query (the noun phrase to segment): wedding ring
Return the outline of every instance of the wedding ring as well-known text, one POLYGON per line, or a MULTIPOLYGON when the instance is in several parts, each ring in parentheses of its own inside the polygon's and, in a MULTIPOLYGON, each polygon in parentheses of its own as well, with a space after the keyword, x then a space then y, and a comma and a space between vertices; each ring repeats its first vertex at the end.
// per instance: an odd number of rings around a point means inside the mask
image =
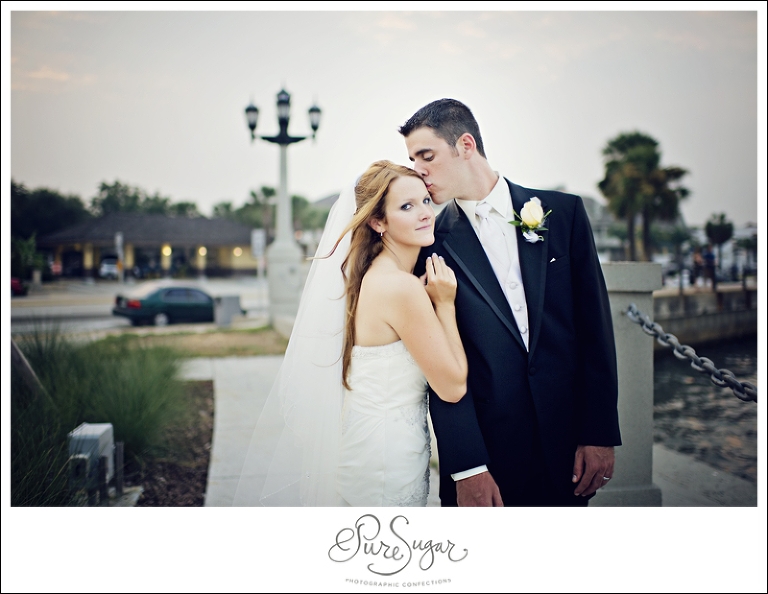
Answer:
POLYGON ((607 481, 611 479, 611 477, 608 477, 604 476, 603 479, 605 481, 607 481))

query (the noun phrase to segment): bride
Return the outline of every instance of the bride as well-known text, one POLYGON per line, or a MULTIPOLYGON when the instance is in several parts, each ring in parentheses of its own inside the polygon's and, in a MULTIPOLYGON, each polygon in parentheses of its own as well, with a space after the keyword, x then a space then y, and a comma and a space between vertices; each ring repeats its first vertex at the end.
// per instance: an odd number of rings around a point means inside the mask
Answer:
POLYGON ((437 256, 428 257, 425 275, 418 279, 412 273, 421 249, 434 243, 434 213, 426 187, 416 171, 387 161, 374 162, 353 187, 343 190, 331 212, 307 280, 283 364, 257 424, 233 505, 330 506, 426 506, 429 489, 430 438, 427 423, 427 381, 442 400, 459 402, 466 390, 467 362, 456 324, 454 304, 457 284, 452 270, 437 256))

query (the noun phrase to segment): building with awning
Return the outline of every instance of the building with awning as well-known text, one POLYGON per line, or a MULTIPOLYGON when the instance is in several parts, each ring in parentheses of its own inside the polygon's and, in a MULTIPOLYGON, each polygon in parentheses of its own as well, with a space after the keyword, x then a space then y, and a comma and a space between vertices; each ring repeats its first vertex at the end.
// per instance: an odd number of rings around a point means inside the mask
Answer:
POLYGON ((92 277, 97 275, 100 264, 106 259, 118 259, 121 252, 123 257, 118 266, 122 266, 125 274, 140 277, 189 276, 230 276, 256 273, 260 263, 252 247, 254 230, 238 222, 223 218, 187 217, 175 217, 158 214, 111 213, 38 238, 37 248, 50 254, 53 266, 64 276, 92 277))

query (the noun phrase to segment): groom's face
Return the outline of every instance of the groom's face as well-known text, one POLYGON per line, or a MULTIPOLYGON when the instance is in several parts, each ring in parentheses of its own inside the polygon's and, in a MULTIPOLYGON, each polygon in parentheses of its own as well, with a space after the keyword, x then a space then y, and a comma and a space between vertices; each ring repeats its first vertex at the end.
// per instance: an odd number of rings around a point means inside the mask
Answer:
POLYGON ((415 170, 421 175, 434 203, 442 204, 455 197, 461 198, 460 191, 460 166, 462 161, 459 157, 458 152, 443 139, 437 136, 430 127, 422 127, 413 131, 405 139, 410 159, 413 163, 415 170))

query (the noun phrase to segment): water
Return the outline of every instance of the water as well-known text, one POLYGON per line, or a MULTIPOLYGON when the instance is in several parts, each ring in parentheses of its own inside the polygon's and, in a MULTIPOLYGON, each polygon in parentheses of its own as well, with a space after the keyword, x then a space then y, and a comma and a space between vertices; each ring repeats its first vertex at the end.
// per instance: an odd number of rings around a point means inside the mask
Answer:
MULTIPOLYGON (((690 455, 717 468, 753 482, 757 482, 757 403, 741 401, 730 388, 721 388, 714 385, 706 374, 693 369, 689 361, 676 359, 670 347, 656 353, 654 364, 654 441, 674 450, 690 455)), ((717 368, 730 370, 740 382, 749 382, 759 387, 757 379, 757 337, 707 344, 695 347, 698 357, 708 357, 717 368)))

